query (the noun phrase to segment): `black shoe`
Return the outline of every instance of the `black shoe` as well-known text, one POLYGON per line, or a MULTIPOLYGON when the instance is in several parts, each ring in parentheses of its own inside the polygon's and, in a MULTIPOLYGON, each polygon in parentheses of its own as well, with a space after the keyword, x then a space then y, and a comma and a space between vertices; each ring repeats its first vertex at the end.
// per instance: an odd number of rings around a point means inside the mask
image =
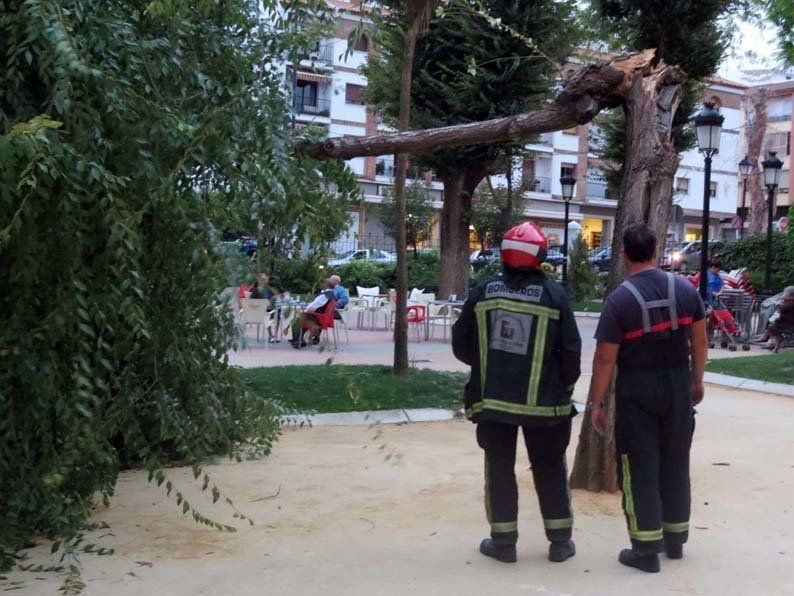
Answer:
POLYGON ((619 562, 624 565, 635 568, 648 573, 658 573, 660 570, 660 562, 657 554, 641 555, 630 549, 622 549, 619 555, 619 562))
POLYGON ((678 545, 666 544, 665 545, 666 556, 670 559, 683 559, 683 545, 677 544, 678 545))
POLYGON ((482 539, 480 546, 480 552, 484 555, 506 563, 513 563, 517 561, 516 550, 515 545, 500 546, 496 546, 490 538, 482 539))
POLYGON ((306 342, 302 341, 295 341, 291 342, 293 348, 298 349, 303 348, 307 346, 306 342))
POLYGON ((564 542, 551 542, 550 544, 548 557, 551 562, 563 562, 576 554, 575 544, 571 539, 564 542))
POLYGON ((320 338, 318 337, 314 337, 312 340, 312 345, 318 345, 320 342, 320 338))

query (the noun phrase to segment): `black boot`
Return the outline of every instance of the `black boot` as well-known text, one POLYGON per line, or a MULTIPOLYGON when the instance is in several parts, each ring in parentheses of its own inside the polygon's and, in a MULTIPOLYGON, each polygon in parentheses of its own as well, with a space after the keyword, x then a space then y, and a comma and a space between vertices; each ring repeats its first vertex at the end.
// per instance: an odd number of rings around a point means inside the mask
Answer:
POLYGON ((575 545, 571 539, 563 542, 551 542, 550 544, 548 557, 551 562, 562 562, 574 556, 576 552, 575 545))
POLYGON ((671 544, 665 543, 665 548, 666 554, 669 559, 683 559, 683 545, 679 544, 671 544))
POLYGON ((491 538, 482 539, 480 546, 480 552, 486 556, 491 557, 499 561, 507 563, 513 563, 517 561, 516 549, 515 545, 496 546, 491 538))
POLYGON ((648 573, 658 573, 660 570, 660 563, 658 554, 641 555, 630 549, 622 549, 619 555, 619 562, 624 565, 635 568, 648 573))

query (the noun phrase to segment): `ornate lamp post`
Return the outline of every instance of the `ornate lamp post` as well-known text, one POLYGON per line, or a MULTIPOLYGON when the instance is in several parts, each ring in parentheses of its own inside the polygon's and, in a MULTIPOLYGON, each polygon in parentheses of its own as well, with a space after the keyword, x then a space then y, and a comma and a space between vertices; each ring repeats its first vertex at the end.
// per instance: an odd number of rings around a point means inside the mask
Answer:
POLYGON ((767 229, 766 263, 765 278, 765 291, 771 293, 771 272, 772 250, 772 232, 775 202, 774 199, 775 191, 779 183, 781 170, 783 163, 776 155, 776 151, 769 151, 767 159, 762 162, 764 177, 764 182, 768 190, 767 205, 768 216, 767 229))
POLYGON ((573 196, 576 182, 576 178, 568 175, 564 175, 560 179, 562 190, 562 196, 565 204, 564 221, 563 263, 562 280, 563 286, 567 287, 568 255, 568 249, 569 239, 568 235, 569 213, 570 202, 573 196))
POLYGON ((702 228, 700 279, 699 289, 701 297, 705 302, 708 296, 708 270, 709 252, 708 247, 709 239, 711 166, 713 157, 719 150, 721 131, 724 118, 715 107, 713 103, 706 102, 701 110, 694 118, 694 123, 696 128, 699 151, 704 154, 704 192, 702 228))
POLYGON ((747 182, 748 177, 754 168, 754 163, 747 155, 742 161, 740 161, 738 165, 740 174, 743 179, 743 189, 740 218, 741 223, 740 232, 740 239, 743 239, 746 215, 746 204, 747 182))

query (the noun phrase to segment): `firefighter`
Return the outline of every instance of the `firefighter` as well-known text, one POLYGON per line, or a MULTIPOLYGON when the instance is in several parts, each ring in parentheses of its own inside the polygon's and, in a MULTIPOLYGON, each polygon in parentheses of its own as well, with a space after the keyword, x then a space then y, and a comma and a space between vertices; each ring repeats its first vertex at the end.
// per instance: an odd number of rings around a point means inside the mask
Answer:
POLYGON ((485 508, 492 535, 480 543, 480 553, 503 562, 515 562, 518 533, 518 493, 514 469, 518 430, 520 426, 526 444, 547 538, 550 542, 549 560, 561 563, 575 554, 575 546, 571 539, 573 522, 565 454, 570 438, 572 417, 577 414, 571 400, 573 388, 580 374, 581 341, 570 304, 562 287, 546 278, 541 269, 547 250, 547 238, 533 223, 526 222, 506 232, 501 248, 503 275, 486 280, 472 290, 453 329, 453 351, 458 359, 471 366, 471 375, 465 391, 466 416, 477 425, 477 440, 485 455, 485 508))
POLYGON ((623 504, 632 548, 620 551, 620 563, 648 572, 658 572, 660 568, 659 553, 664 549, 669 558, 680 559, 688 536, 690 509, 689 455, 694 427, 694 408, 703 398, 703 376, 707 353, 707 338, 704 305, 694 286, 684 278, 657 269, 657 241, 654 231, 645 224, 634 224, 627 228, 622 239, 629 277, 606 299, 596 332, 597 345, 588 400, 595 429, 604 434, 607 420, 604 400, 616 363, 618 368, 616 387, 616 441, 619 479, 623 493, 623 504))

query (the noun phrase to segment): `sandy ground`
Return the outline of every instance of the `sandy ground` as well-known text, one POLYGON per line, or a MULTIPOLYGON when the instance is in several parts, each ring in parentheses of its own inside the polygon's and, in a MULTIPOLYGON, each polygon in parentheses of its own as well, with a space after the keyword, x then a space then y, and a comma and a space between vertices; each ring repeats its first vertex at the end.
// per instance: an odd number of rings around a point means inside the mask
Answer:
MULTIPOLYGON (((550 564, 524 452, 517 462, 521 493, 519 563, 508 566, 478 555, 477 545, 487 532, 482 503, 482 457, 469 422, 457 421, 379 427, 322 427, 286 430, 272 457, 262 461, 211 466, 211 477, 257 525, 238 524, 240 532, 228 535, 201 527, 176 512, 176 506, 139 471, 122 474, 110 509, 99 508, 93 520, 110 526, 89 534, 100 545, 117 549, 113 557, 82 556, 87 596, 124 595, 192 596, 197 595, 418 595, 634 594, 794 595, 794 399, 711 388, 700 410, 693 454, 693 529, 684 561, 663 561, 663 573, 651 576, 618 565, 615 554, 628 542, 617 495, 574 492, 576 557, 565 564, 550 564)), ((195 506, 220 521, 236 523, 228 506, 212 505, 185 469, 173 469, 168 474, 195 506)), ((15 594, 57 594, 58 579, 49 574, 24 574, 28 584, 15 594)), ((35 550, 38 560, 48 560, 46 545, 35 550)))

